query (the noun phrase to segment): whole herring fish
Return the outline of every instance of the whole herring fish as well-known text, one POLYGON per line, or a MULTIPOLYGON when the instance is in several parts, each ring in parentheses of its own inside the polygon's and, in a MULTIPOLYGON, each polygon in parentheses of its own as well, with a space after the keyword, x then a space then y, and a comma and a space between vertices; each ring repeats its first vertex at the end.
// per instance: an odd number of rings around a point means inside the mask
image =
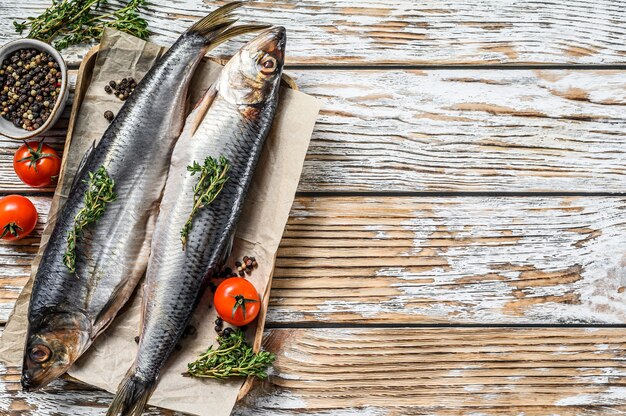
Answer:
POLYGON ((140 416, 156 385, 160 371, 181 337, 199 301, 211 275, 222 266, 228 255, 250 183, 275 114, 284 59, 286 36, 284 27, 277 27, 263 33, 243 47, 224 67, 218 79, 205 95, 188 120, 181 138, 176 144, 155 230, 144 291, 143 326, 135 362, 121 383, 107 415, 140 416), (229 177, 215 201, 195 213, 184 250, 181 247, 181 232, 194 206, 194 188, 199 178, 187 172, 187 166, 197 162, 201 164, 208 157, 218 158, 224 156, 230 163, 229 177))
POLYGON ((181 132, 185 118, 185 105, 189 84, 195 68, 208 50, 234 36, 260 28, 248 26, 230 27, 235 21, 231 13, 241 3, 231 3, 222 7, 195 24, 184 34, 146 75, 126 102, 97 145, 91 148, 82 163, 43 254, 34 282, 29 306, 28 325, 21 382, 25 390, 40 388, 61 375, 84 353, 98 335, 104 331, 129 297, 145 271, 157 204, 162 194, 174 144, 181 132), (74 228, 75 217, 83 207, 83 198, 89 187, 88 178, 103 167, 114 182, 115 201, 108 203, 103 216, 86 228, 76 241, 74 272, 64 262, 68 235, 74 228))

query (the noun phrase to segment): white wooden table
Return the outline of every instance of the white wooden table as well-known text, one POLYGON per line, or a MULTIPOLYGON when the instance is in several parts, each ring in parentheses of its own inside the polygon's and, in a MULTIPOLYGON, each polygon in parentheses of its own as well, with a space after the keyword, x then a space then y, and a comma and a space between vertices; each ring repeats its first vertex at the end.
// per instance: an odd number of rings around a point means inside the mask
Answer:
MULTIPOLYGON (((626 0, 487 1, 255 0, 245 7, 243 20, 280 24, 288 27, 288 71, 304 91, 323 100, 323 108, 308 154, 298 194, 280 250, 270 304, 265 347, 279 355, 272 375, 236 407, 234 415, 357 415, 361 416, 440 415, 626 415, 626 0)), ((19 368, 0 368, 0 415, 103 415, 112 395, 75 383, 59 382, 42 393, 23 393, 19 388, 19 368)), ((0 245, 0 318, 4 323, 27 277, 53 191, 24 188, 12 171, 11 160, 18 143, 0 137, 0 193, 30 194, 43 215, 36 234, 17 245, 0 245)), ((223 1, 175 0, 148 5, 146 14, 156 43, 170 44, 192 21, 223 1)), ((2 0, 0 7, 0 43, 15 38, 11 21, 39 13, 51 2, 44 0, 2 0)), ((66 117, 45 140, 60 150, 65 137, 66 117)), ((75 70, 88 46, 66 50, 65 57, 75 70)), ((225 57, 238 48, 235 42, 216 51, 225 57)), ((170 414, 153 408, 151 415, 170 414)))

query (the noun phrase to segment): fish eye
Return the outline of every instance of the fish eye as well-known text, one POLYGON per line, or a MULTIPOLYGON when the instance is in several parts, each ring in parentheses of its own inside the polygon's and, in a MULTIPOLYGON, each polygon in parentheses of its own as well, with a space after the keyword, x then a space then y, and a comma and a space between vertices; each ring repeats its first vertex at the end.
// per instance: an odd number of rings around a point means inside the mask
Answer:
POLYGON ((51 356, 51 351, 47 346, 39 344, 35 346, 30 350, 29 355, 32 360, 37 363, 43 363, 49 360, 51 356))
POLYGON ((271 56, 267 55, 261 59, 259 63, 261 68, 261 72, 264 74, 269 75, 273 74, 277 68, 277 62, 275 58, 271 56))

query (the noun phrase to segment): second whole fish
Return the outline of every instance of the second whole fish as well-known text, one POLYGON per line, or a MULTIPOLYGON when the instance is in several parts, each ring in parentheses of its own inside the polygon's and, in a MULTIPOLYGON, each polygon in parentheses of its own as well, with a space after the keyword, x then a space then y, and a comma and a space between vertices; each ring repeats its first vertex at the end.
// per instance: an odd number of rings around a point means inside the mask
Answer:
POLYGON ((140 416, 156 386, 161 370, 180 339, 199 301, 211 275, 220 268, 228 255, 249 186, 275 114, 284 59, 286 36, 284 28, 278 26, 263 33, 243 47, 224 67, 218 79, 206 94, 188 120, 183 133, 175 148, 155 230, 145 283, 143 309, 143 326, 135 362, 121 383, 107 415, 140 416), (225 157, 230 163, 230 170, 222 191, 212 203, 199 210, 195 216, 183 250, 181 246, 181 231, 194 205, 194 188, 199 178, 187 172, 187 167, 195 162, 202 164, 206 157, 218 158, 225 157))
POLYGON ((40 388, 61 375, 84 353, 98 335, 104 331, 130 296, 145 271, 156 210, 165 183, 174 144, 183 127, 188 88, 195 68, 208 50, 233 36, 251 31, 251 27, 231 27, 235 20, 231 13, 240 3, 231 3, 215 11, 191 27, 149 71, 123 106, 101 139, 85 156, 65 203, 60 212, 35 276, 28 312, 28 326, 21 382, 25 390, 40 388), (90 187, 88 178, 102 168, 114 183, 115 200, 108 203, 102 217, 88 226, 76 241, 75 268, 67 267, 64 259, 68 244, 68 235, 73 230, 76 216, 84 208, 83 198, 90 187))

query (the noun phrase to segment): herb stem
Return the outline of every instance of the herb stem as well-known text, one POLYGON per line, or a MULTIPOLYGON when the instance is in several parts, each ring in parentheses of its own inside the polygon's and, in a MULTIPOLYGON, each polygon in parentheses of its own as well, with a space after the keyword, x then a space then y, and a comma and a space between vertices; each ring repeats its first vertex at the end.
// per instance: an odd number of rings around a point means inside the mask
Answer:
POLYGON ((246 376, 253 376, 263 379, 267 377, 267 369, 272 364, 275 359, 275 355, 266 351, 262 351, 255 353, 245 339, 245 334, 239 329, 228 334, 218 337, 219 346, 215 350, 212 346, 194 362, 188 364, 188 371, 184 375, 202 378, 210 378, 223 380, 231 377, 246 376))
POLYGON ((52 5, 37 17, 30 17, 22 22, 14 21, 15 31, 21 34, 24 30, 29 29, 28 37, 37 39, 50 43, 54 38, 59 38, 54 45, 58 49, 63 49, 72 45, 93 40, 99 38, 106 27, 111 27, 141 38, 146 39, 149 34, 147 21, 139 15, 140 8, 146 4, 146 0, 128 0, 124 6, 110 12, 101 11, 99 7, 107 2, 100 0, 63 0, 61 1, 53 1, 52 5))
POLYGON ((186 168, 193 177, 196 173, 200 174, 199 180, 194 187, 194 204, 187 220, 180 232, 182 245, 184 250, 187 242, 187 238, 192 228, 193 219, 199 210, 205 207, 213 202, 222 190, 227 180, 229 179, 227 175, 230 169, 230 165, 226 158, 222 156, 217 160, 212 157, 207 157, 202 165, 195 161, 186 168))
POLYGON ((109 176, 103 165, 95 172, 89 172, 89 178, 85 181, 88 185, 83 199, 84 205, 74 218, 74 226, 69 232, 67 238, 67 246, 63 261, 67 268, 74 274, 76 270, 76 243, 78 238, 86 227, 100 219, 104 214, 107 204, 114 201, 116 198, 114 191, 114 182, 109 176))

